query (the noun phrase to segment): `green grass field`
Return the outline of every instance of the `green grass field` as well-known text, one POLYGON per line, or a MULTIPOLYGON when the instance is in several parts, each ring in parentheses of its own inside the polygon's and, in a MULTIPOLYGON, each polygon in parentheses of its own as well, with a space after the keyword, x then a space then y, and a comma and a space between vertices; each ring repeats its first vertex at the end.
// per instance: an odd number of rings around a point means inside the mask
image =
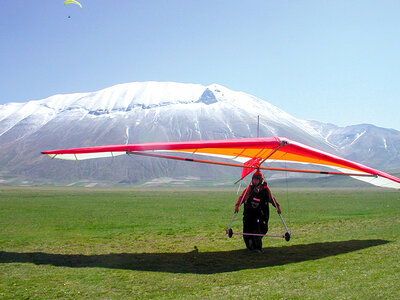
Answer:
MULTIPOLYGON (((0 298, 53 299, 57 298, 146 299, 214 299, 218 298, 297 299, 400 299, 400 195, 399 191, 366 189, 348 190, 281 190, 274 193, 282 207, 284 218, 293 233, 292 239, 288 242, 280 238, 264 238, 264 255, 245 250, 241 237, 235 236, 231 239, 224 237, 224 230, 231 219, 237 196, 234 190, 161 190, 157 191, 48 188, 20 188, 0 187, 0 298)), ((277 214, 271 210, 270 233, 284 234, 284 228, 277 214)), ((234 231, 240 231, 242 218, 238 216, 233 225, 234 231)))

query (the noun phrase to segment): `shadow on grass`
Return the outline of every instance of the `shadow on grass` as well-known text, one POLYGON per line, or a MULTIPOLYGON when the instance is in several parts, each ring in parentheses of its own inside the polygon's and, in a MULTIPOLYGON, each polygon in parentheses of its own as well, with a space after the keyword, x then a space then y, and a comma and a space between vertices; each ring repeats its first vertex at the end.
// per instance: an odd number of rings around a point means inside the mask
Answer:
POLYGON ((38 252, 24 253, 0 251, 0 263, 33 263, 39 265, 47 264, 55 266, 60 266, 76 268, 95 267, 118 269, 180 273, 210 274, 268 267, 324 258, 389 243, 385 240, 375 239, 373 240, 354 240, 318 243, 264 248, 264 254, 251 252, 245 249, 239 250, 208 252, 201 252, 195 251, 184 253, 114 253, 99 255, 57 254, 38 252))

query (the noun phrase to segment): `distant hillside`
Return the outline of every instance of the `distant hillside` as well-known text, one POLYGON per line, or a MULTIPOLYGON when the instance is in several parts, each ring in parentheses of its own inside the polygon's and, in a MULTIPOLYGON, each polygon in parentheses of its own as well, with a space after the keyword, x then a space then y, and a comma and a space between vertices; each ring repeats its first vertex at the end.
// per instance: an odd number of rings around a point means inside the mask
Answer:
POLYGON ((239 177, 241 170, 138 157, 121 157, 78 162, 55 161, 39 153, 44 150, 60 149, 100 145, 168 141, 223 139, 265 136, 283 136, 379 169, 400 168, 400 132, 367 124, 350 126, 343 128, 315 121, 300 120, 263 100, 243 92, 233 91, 216 84, 207 86, 169 82, 135 82, 114 86, 100 91, 94 92, 53 96, 42 100, 0 105, 0 184, 23 183, 71 184, 88 181, 92 184, 136 184, 148 182, 155 178, 198 178, 202 181, 223 182, 232 177, 239 177), (259 129, 257 123, 258 115, 260 119, 259 129))

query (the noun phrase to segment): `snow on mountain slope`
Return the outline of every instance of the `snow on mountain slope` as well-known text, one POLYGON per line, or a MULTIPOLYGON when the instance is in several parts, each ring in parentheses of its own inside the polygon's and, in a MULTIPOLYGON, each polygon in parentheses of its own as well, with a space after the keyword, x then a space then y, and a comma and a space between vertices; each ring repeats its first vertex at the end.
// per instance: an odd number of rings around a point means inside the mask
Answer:
MULTIPOLYGON (((135 82, 133 83, 121 84, 95 92, 87 93, 80 93, 61 95, 55 95, 42 100, 30 101, 26 103, 11 103, 0 106, 0 122, 8 119, 10 124, 7 129, 33 114, 42 114, 46 115, 50 110, 55 117, 56 114, 66 110, 82 110, 87 112, 94 111, 112 112, 115 111, 128 111, 135 107, 148 107, 177 103, 189 103, 197 100, 204 90, 203 86, 196 84, 182 84, 171 82, 164 83, 154 82, 149 82, 141 83, 135 82)), ((1 127, 0 135, 5 132, 5 127, 1 127)))
MULTIPOLYGON (((263 100, 242 92, 235 92, 217 84, 213 84, 207 87, 197 84, 185 84, 170 82, 132 82, 134 83, 121 84, 95 92, 52 96, 46 99, 24 103, 12 103, 0 106, 0 137, 15 126, 25 126, 28 130, 20 137, 34 132, 53 119, 68 113, 73 113, 81 119, 87 117, 105 117, 112 118, 122 114, 127 117, 133 110, 141 110, 144 115, 154 114, 155 120, 160 113, 165 117, 178 111, 189 114, 208 114, 228 127, 227 122, 232 117, 237 117, 237 122, 254 122, 256 116, 261 114, 264 121, 289 126, 294 126, 320 139, 320 134, 305 122, 292 116, 263 100), (250 115, 254 118, 248 121, 244 115, 250 115), (212 109, 206 107, 213 104, 212 109), (156 108, 163 108, 162 112, 156 108)), ((135 123, 141 123, 139 118, 135 123)), ((275 130, 270 126, 271 132, 275 130)), ((197 119, 194 115, 193 120, 197 119)))
POLYGON ((385 169, 389 171, 400 167, 400 132, 393 129, 382 128, 369 124, 362 124, 340 127, 332 124, 328 124, 316 121, 308 121, 310 125, 320 132, 326 142, 335 147, 339 155, 378 169, 385 169))

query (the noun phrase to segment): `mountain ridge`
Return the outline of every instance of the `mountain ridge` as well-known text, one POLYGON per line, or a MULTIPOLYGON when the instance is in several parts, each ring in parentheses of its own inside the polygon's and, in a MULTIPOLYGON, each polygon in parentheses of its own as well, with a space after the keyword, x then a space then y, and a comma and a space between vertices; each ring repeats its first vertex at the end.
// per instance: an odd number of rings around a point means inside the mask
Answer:
POLYGON ((207 85, 152 81, 150 82, 136 82, 116 85, 96 92, 56 95, 40 100, 36 100, 18 104, 12 103, 0 105, 0 177, 13 176, 40 181, 52 181, 66 183, 87 178, 116 182, 135 182, 164 175, 173 177, 195 175, 197 171, 201 177, 213 176, 217 178, 229 175, 229 171, 204 167, 183 167, 181 171, 175 162, 150 161, 146 159, 117 159, 110 161, 104 159, 87 162, 79 162, 79 166, 70 163, 51 161, 39 155, 40 151, 54 149, 129 143, 239 138, 262 136, 284 136, 303 143, 368 165, 376 168, 399 167, 400 139, 400 132, 377 127, 369 124, 341 127, 316 121, 310 121, 298 119, 266 101, 244 92, 234 91, 217 84, 207 85), (260 119, 259 127, 257 123, 258 115, 260 119))

